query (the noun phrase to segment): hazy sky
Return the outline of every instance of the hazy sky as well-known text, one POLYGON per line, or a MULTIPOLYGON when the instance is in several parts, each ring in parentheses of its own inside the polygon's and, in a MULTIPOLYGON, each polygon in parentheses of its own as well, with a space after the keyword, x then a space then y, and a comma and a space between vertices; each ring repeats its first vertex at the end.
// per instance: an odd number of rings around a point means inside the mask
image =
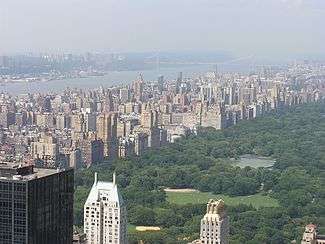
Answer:
POLYGON ((325 53, 325 0, 0 0, 0 54, 12 52, 43 51, 59 52, 68 51, 146 51, 159 50, 227 50, 242 54, 310 54, 325 53))

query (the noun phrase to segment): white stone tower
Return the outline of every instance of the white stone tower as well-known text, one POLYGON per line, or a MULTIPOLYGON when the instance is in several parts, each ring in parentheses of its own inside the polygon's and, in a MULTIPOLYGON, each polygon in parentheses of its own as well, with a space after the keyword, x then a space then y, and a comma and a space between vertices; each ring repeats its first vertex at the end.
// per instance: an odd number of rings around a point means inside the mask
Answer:
POLYGON ((84 206, 84 231, 87 237, 87 244, 127 244, 127 230, 126 207, 116 185, 115 172, 113 176, 113 182, 106 182, 98 181, 97 177, 97 173, 95 173, 95 178, 94 183, 84 206))
POLYGON ((229 222, 227 214, 226 216, 225 205, 222 199, 217 201, 213 200, 210 200, 207 205, 207 212, 201 221, 200 239, 199 243, 206 244, 229 244, 229 222))

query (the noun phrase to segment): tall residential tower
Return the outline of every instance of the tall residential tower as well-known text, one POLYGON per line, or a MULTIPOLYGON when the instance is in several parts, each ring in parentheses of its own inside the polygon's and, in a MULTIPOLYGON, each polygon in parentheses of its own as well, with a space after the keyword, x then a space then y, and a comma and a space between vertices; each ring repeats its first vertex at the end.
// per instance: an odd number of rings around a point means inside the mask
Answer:
POLYGON ((207 211, 201 221, 200 239, 191 243, 196 244, 229 244, 229 222, 228 217, 225 210, 225 205, 223 200, 210 200, 207 205, 207 211))
POLYGON ((126 207, 120 194, 117 188, 114 173, 113 182, 108 182, 98 181, 97 177, 97 173, 95 173, 95 180, 84 207, 84 231, 86 234, 88 244, 127 244, 127 230, 126 207))

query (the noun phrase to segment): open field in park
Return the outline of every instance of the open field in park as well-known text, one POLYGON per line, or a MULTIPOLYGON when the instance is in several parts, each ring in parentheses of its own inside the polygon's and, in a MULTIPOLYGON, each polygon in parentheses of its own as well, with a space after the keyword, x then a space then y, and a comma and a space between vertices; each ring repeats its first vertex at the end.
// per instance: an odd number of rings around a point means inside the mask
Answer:
POLYGON ((260 194, 253 195, 251 196, 247 196, 231 197, 223 195, 217 195, 210 193, 198 192, 200 191, 192 192, 173 192, 170 191, 166 192, 167 196, 167 200, 171 203, 180 204, 180 205, 189 204, 206 204, 209 199, 223 199, 227 205, 232 205, 244 204, 251 205, 257 208, 264 207, 274 207, 278 206, 277 200, 272 198, 268 196, 264 196, 260 194))

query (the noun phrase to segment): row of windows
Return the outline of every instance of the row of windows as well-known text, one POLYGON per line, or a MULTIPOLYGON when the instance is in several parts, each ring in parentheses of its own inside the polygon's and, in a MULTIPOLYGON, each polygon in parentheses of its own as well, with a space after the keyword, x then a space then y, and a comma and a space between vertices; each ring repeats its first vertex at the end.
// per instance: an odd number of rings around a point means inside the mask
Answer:
POLYGON ((1 182, 0 185, 0 192, 8 192, 14 190, 14 192, 25 192, 26 190, 26 186, 25 184, 13 183, 1 182))

